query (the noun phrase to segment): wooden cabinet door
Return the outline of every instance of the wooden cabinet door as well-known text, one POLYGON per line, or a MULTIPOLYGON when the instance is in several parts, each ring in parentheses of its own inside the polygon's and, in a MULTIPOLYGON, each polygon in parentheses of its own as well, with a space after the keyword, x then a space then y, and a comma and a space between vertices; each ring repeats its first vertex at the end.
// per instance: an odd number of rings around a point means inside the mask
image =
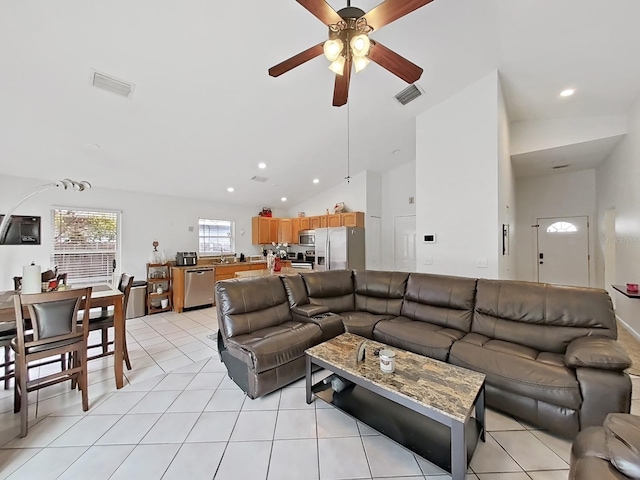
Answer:
POLYGON ((313 217, 309 217, 310 223, 310 229, 322 228, 321 222, 321 218, 319 216, 315 216, 313 217))
POLYGON ((291 220, 292 240, 291 244, 298 244, 299 239, 298 239, 300 228, 300 218, 293 218, 291 220))
POLYGON ((331 214, 327 216, 327 226, 330 227, 338 227, 342 226, 341 223, 341 214, 331 214))
POLYGON ((340 214, 341 218, 342 226, 353 227, 359 227, 364 228, 364 212, 349 212, 340 214))
POLYGON ((321 216, 320 217, 320 223, 322 228, 326 228, 328 225, 328 215, 323 215, 321 216))
POLYGON ((300 230, 309 230, 310 228, 310 217, 301 217, 300 220, 300 230))
POLYGON ((292 230, 292 219, 284 218, 279 220, 279 236, 278 243, 285 243, 289 244, 293 243, 292 230))
POLYGON ((270 236, 270 218, 266 217, 253 217, 252 222, 252 244, 264 244, 271 243, 270 236))
POLYGON ((269 218, 269 241, 266 243, 270 243, 274 242, 278 243, 279 223, 279 219, 275 218, 269 218))

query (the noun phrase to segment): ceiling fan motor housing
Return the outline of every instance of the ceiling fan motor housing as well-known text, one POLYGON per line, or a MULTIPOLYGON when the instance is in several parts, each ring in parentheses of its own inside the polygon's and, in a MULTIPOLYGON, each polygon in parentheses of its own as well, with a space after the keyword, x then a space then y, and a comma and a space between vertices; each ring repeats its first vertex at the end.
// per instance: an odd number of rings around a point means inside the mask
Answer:
POLYGON ((373 28, 368 25, 365 18, 364 19, 365 12, 359 8, 349 6, 342 9, 337 12, 344 21, 329 25, 329 39, 341 39, 347 46, 351 38, 356 35, 363 34, 367 35, 373 31, 373 28))

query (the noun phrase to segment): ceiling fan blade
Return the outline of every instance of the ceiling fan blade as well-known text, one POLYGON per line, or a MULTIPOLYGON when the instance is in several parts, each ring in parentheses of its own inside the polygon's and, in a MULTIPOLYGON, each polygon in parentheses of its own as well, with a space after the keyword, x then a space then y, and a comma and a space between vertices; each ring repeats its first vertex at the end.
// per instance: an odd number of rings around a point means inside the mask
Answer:
POLYGON ((368 24, 376 30, 432 2, 434 0, 385 0, 385 1, 366 13, 364 16, 368 24))
POLYGON ((408 83, 412 84, 418 80, 423 72, 423 69, 376 41, 377 42, 373 42, 368 56, 370 60, 376 63, 408 83))
POLYGON ((323 52, 323 43, 320 43, 272 67, 268 71, 270 76, 277 77, 302 64, 322 54, 323 52))
POLYGON ((335 24, 343 20, 332 7, 323 0, 298 0, 296 1, 326 25, 335 24))
POLYGON ((336 75, 335 81, 333 102, 333 106, 339 107, 347 104, 349 88, 351 72, 351 65, 352 67, 351 59, 347 59, 344 66, 344 71, 342 75, 336 75))

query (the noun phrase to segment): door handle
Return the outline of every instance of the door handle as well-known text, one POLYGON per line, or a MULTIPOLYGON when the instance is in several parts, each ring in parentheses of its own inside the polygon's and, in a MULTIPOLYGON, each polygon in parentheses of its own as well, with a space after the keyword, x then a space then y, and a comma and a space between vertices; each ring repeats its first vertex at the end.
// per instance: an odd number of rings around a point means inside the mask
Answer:
POLYGON ((539 264, 543 264, 545 262, 541 261, 540 260, 539 264))

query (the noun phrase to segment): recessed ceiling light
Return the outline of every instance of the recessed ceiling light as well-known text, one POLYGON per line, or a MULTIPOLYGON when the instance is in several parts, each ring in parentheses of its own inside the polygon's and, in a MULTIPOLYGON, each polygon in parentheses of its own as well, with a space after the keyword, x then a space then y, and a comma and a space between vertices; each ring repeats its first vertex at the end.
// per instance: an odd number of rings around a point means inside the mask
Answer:
POLYGON ((560 96, 564 97, 568 97, 574 94, 576 90, 572 89, 564 89, 560 94, 560 96))
POLYGON ((262 162, 258 164, 258 167, 261 169, 265 169, 267 167, 266 163, 262 162))
POLYGON ((286 197, 282 197, 281 200, 283 202, 287 201, 287 198, 286 197))
POLYGON ((228 187, 227 190, 229 192, 234 192, 234 188, 232 187, 228 187))
POLYGON ((319 182, 319 179, 315 178, 317 179, 313 179, 313 183, 316 184, 320 183, 319 182))

